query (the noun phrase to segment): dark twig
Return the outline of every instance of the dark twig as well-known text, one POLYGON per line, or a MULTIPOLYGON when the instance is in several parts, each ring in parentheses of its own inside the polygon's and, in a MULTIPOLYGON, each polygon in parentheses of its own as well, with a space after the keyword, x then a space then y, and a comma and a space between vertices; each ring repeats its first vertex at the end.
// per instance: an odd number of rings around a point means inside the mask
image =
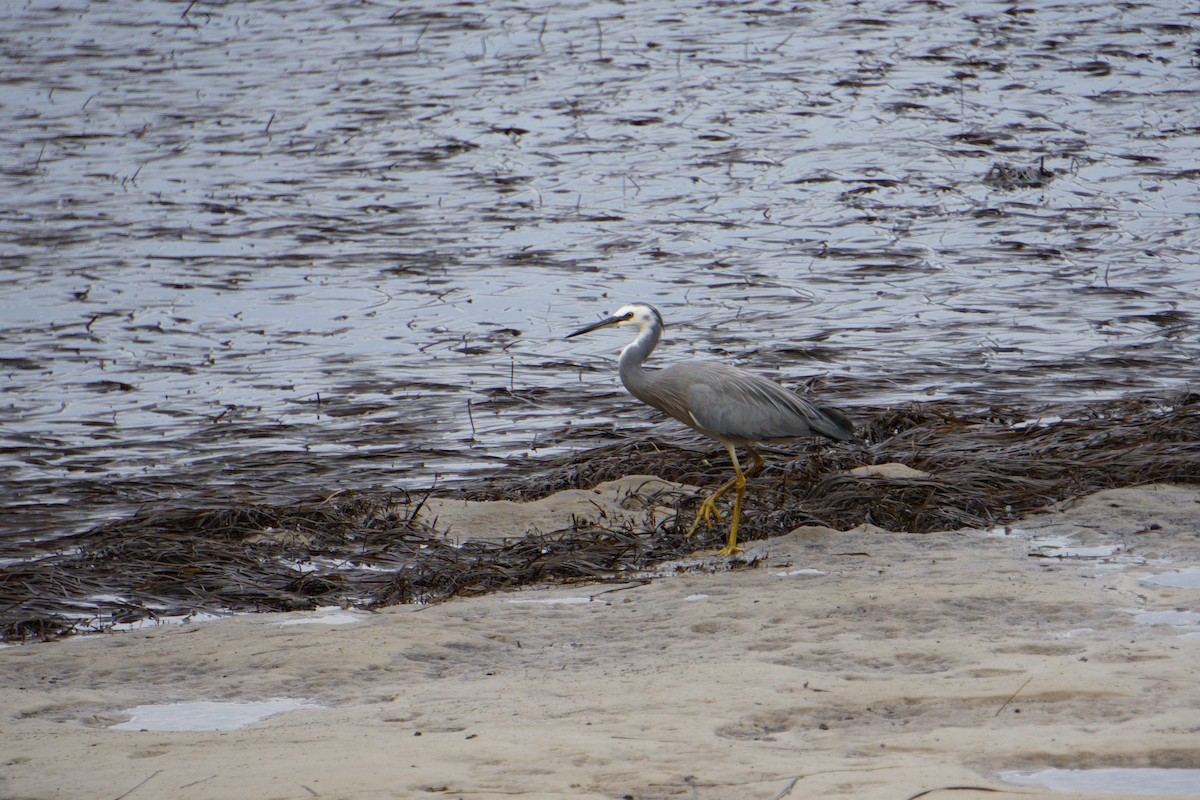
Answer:
POLYGON ((1033 680, 1033 676, 1031 676, 1004 702, 994 715, 994 717, 998 717, 1003 710, 1008 707, 1021 691, 1033 680))

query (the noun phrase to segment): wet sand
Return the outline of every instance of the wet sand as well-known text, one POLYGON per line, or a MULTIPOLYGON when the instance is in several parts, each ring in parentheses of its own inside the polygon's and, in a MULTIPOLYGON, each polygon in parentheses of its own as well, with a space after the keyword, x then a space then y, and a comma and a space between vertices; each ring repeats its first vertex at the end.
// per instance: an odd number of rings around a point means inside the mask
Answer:
MULTIPOLYGON (((5 739, 0 795, 25 798, 140 797, 782 798, 787 797, 908 798, 933 789, 931 797, 1072 796, 999 781, 1001 771, 1064 768, 1200 766, 1196 729, 1200 687, 1194 678, 1200 643, 1195 624, 1143 624, 1143 614, 1197 610, 1197 592, 1195 569, 1200 560, 1200 488, 1158 485, 1105 491, 999 529, 909 535, 864 526, 845 532, 813 527, 749 545, 745 560, 731 563, 708 557, 669 566, 648 580, 499 593, 426 607, 394 606, 347 624, 286 624, 318 614, 267 614, 0 649, 0 693, 5 739), (323 705, 278 716, 240 730, 202 733, 109 730, 134 706, 153 703, 299 698, 323 705)), ((562 502, 560 513, 585 510, 585 496, 562 502)))

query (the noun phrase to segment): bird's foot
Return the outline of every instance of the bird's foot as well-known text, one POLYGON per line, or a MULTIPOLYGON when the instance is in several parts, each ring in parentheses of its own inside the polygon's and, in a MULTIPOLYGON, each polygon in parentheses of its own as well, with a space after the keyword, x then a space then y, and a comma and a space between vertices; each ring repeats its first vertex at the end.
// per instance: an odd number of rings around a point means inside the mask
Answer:
POLYGON ((740 553, 745 552, 744 548, 731 544, 723 548, 717 552, 717 557, 728 557, 740 553))
POLYGON ((684 537, 690 539, 698 529, 702 521, 710 531, 714 521, 719 522, 723 520, 721 513, 717 510, 714 498, 710 497, 705 500, 701 506, 693 523, 684 537))

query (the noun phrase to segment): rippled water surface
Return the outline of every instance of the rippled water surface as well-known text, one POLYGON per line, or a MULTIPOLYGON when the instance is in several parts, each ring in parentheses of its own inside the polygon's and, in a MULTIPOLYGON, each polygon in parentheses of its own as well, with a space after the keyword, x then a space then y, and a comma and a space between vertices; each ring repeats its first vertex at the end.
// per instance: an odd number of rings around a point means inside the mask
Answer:
POLYGON ((12 2, 0 10, 0 369, 0 485, 8 534, 49 536, 151 503, 280 500, 343 488, 409 487, 496 474, 524 456, 585 448, 659 423, 624 397, 615 379, 616 332, 562 342, 562 334, 633 298, 658 304, 670 324, 660 361, 700 355, 755 367, 794 386, 811 385, 851 411, 920 399, 1036 404, 1186 387, 1197 362, 1200 214, 1200 17, 1174 2, 583 3, 353 2, 311 10, 294 3, 12 2), (984 180, 1001 161, 1027 181, 984 180))

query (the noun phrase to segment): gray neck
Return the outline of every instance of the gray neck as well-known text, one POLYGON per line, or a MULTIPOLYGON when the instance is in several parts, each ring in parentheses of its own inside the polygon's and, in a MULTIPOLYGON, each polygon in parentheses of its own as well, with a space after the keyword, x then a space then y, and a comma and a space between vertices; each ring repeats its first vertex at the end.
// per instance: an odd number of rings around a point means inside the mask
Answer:
POLYGON ((643 396, 648 388, 649 380, 647 373, 642 367, 642 363, 648 358, 660 340, 661 333, 657 328, 649 327, 641 331, 636 339, 622 350, 619 361, 619 375, 623 384, 632 395, 644 400, 643 396))

